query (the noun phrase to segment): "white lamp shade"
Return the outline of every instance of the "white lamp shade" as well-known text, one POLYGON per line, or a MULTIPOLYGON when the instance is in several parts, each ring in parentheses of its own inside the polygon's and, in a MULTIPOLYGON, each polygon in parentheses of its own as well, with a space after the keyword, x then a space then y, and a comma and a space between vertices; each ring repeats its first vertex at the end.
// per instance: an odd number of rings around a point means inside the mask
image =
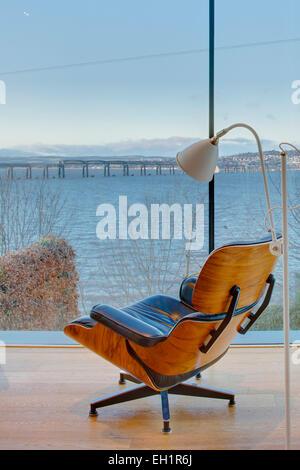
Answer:
POLYGON ((180 167, 186 174, 200 182, 208 182, 212 179, 217 166, 218 154, 218 144, 213 144, 210 138, 196 143, 188 147, 176 155, 177 162, 180 167))

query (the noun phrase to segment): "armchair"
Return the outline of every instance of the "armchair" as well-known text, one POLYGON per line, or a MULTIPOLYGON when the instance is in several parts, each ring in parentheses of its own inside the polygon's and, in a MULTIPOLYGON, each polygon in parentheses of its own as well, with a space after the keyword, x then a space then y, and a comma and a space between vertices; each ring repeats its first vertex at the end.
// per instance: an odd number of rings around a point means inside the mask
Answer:
POLYGON ((97 305, 93 307, 89 316, 82 317, 73 321, 65 327, 64 333, 112 363, 123 371, 120 376, 120 383, 125 383, 125 378, 138 384, 134 387, 94 401, 90 405, 90 416, 97 416, 97 409, 103 407, 160 393, 161 398, 163 419, 163 432, 170 432, 168 394, 176 394, 229 400, 229 405, 235 405, 233 392, 205 387, 185 382, 224 357, 236 333, 245 334, 265 309, 270 300, 275 280, 273 274, 278 257, 272 254, 270 248, 272 237, 254 242, 238 242, 220 247, 209 255, 197 278, 186 278, 180 286, 179 299, 164 295, 155 295, 121 309, 106 305, 97 305))

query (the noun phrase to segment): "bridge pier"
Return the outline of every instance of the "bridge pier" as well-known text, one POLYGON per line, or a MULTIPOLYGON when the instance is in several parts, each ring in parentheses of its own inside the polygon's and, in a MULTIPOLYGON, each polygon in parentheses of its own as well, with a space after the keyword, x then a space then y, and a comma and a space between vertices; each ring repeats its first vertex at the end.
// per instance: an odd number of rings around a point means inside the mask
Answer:
POLYGON ((156 165, 156 175, 161 175, 162 174, 161 165, 159 164, 160 165, 156 165))
POLYGON ((109 176, 110 176, 110 164, 108 163, 109 164, 105 164, 104 167, 104 177, 109 176))
POLYGON ((65 178, 65 166, 63 162, 60 162, 58 168, 58 177, 61 178, 65 178))
POLYGON ((89 168, 88 164, 84 164, 82 167, 82 176, 83 178, 86 177, 88 178, 89 176, 89 168))
POLYGON ((26 179, 32 179, 32 170, 30 166, 26 167, 26 179))
POLYGON ((49 177, 49 171, 48 166, 44 166, 46 167, 43 167, 43 179, 48 179, 49 177))
POLYGON ((129 176, 129 166, 128 164, 124 164, 123 167, 123 176, 129 176))
POLYGON ((13 178, 13 166, 12 168, 11 166, 7 168, 7 175, 8 179, 12 180, 13 178))

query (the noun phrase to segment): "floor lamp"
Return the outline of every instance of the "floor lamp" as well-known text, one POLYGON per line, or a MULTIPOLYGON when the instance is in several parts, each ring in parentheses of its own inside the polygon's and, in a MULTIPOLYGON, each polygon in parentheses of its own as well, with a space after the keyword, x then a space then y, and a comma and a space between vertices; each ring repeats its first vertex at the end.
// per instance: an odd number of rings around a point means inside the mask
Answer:
POLYGON ((285 446, 287 450, 290 446, 290 430, 291 426, 290 417, 290 367, 289 348, 290 344, 289 337, 289 291, 288 268, 288 230, 287 213, 288 209, 287 196, 286 163, 286 154, 282 146, 285 145, 290 145, 296 150, 300 152, 297 148, 290 144, 280 144, 282 163, 282 215, 283 241, 277 240, 272 213, 275 208, 271 206, 262 149, 260 140, 255 130, 249 125, 242 123, 236 123, 224 129, 211 138, 195 143, 176 155, 177 161, 182 170, 191 177, 202 182, 209 182, 212 178, 216 168, 218 157, 218 144, 220 139, 233 129, 242 127, 248 129, 254 136, 257 143, 261 167, 268 210, 266 216, 269 220, 270 226, 269 230, 272 235, 271 251, 274 255, 279 256, 283 255, 283 296, 284 302, 283 307, 284 329, 285 359, 285 417, 286 421, 285 438, 285 446))
MULTIPOLYGON (((285 384, 286 418, 286 449, 290 449, 291 430, 290 407, 290 328, 289 305, 289 280, 288 257, 288 203, 287 180, 287 164, 286 153, 283 147, 287 145, 291 147, 300 154, 300 150, 290 143, 283 142, 279 145, 281 152, 281 180, 282 202, 282 224, 283 246, 283 294, 284 306, 283 310, 284 314, 284 345, 285 367, 285 384)), ((299 207, 298 205, 293 208, 299 207)))

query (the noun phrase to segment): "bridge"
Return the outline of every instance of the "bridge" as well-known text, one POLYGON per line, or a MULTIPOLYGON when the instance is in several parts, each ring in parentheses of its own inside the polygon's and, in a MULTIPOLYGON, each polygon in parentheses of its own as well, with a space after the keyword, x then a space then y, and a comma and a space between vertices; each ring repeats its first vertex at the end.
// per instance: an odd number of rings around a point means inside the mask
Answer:
POLYGON ((13 179, 14 177, 15 169, 24 169, 26 179, 32 179, 33 174, 33 170, 42 170, 42 176, 45 180, 49 178, 49 170, 51 169, 57 171, 57 177, 62 179, 66 177, 67 169, 80 169, 83 178, 88 178, 90 170, 103 170, 103 177, 110 177, 112 169, 118 169, 123 170, 123 176, 129 176, 131 170, 138 170, 141 176, 147 176, 147 170, 155 170, 156 175, 162 175, 164 171, 169 171, 169 175, 174 175, 176 164, 175 159, 167 159, 165 162, 161 160, 132 160, 100 159, 94 158, 86 160, 78 159, 68 159, 60 160, 57 162, 39 162, 35 163, 29 162, 22 162, 10 163, 0 162, 0 170, 2 168, 6 170, 8 179, 13 179))

